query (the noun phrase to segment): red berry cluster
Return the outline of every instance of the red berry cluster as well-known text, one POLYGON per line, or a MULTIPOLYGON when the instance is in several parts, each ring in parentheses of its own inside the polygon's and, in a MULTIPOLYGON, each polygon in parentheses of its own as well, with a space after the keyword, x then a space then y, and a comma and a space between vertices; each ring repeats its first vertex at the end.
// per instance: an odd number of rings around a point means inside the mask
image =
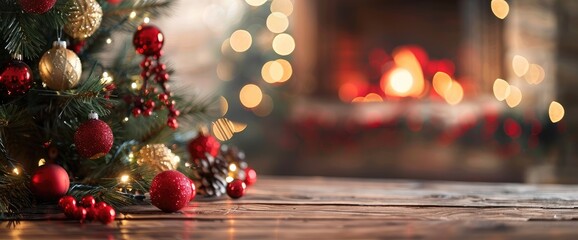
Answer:
POLYGON ((59 208, 63 211, 66 217, 70 219, 79 220, 82 224, 86 221, 98 221, 104 224, 107 224, 113 222, 116 216, 115 210, 110 206, 104 202, 97 202, 93 196, 88 195, 82 198, 78 203, 75 198, 68 195, 61 198, 58 203, 59 208))
POLYGON ((163 53, 161 50, 164 42, 164 38, 161 31, 155 26, 151 25, 140 25, 133 37, 133 44, 138 54, 145 55, 140 65, 142 70, 141 75, 143 82, 139 95, 132 99, 132 114, 136 117, 142 115, 146 117, 151 116, 154 110, 160 109, 165 106, 169 110, 167 124, 170 128, 174 129, 178 128, 177 116, 181 113, 176 109, 175 102, 171 99, 171 93, 168 86, 169 75, 165 64, 161 63, 160 59, 163 53), (159 92, 158 88, 153 86, 149 86, 149 82, 152 78, 156 82, 162 92, 159 92))

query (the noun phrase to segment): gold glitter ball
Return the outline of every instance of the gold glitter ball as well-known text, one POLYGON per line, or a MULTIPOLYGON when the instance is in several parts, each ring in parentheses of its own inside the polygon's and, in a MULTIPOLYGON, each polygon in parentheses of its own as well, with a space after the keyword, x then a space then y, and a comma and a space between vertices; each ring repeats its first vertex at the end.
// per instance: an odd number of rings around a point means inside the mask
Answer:
POLYGON ((62 41, 55 41, 52 48, 43 54, 38 64, 41 78, 44 84, 49 88, 55 90, 66 90, 75 87, 79 82, 82 72, 82 65, 80 60, 76 54, 73 51, 66 49, 66 42, 62 41))
POLYGON ((101 23, 103 14, 102 9, 98 2, 95 0, 73 0, 71 10, 67 16, 68 20, 67 24, 64 27, 64 31, 73 38, 81 40, 90 37, 99 27, 101 23))
POLYGON ((162 172, 168 170, 176 170, 178 165, 179 159, 172 151, 163 144, 148 144, 143 147, 138 151, 134 153, 134 157, 138 165, 147 165, 153 169, 157 172, 162 172))

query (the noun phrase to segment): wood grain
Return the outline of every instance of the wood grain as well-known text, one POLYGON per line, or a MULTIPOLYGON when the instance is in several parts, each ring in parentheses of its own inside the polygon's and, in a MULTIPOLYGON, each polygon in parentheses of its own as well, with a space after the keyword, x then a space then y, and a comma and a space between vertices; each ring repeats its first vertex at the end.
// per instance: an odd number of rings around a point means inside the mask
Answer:
POLYGON ((119 209, 121 213, 114 224, 87 223, 82 224, 67 219, 52 205, 42 205, 27 211, 24 220, 12 227, 0 232, 0 239, 191 239, 370 239, 397 238, 428 239, 473 239, 477 238, 516 239, 578 238, 578 212, 575 208, 578 203, 578 186, 566 185, 489 184, 481 183, 433 182, 323 178, 265 177, 249 189, 247 196, 236 201, 227 198, 215 199, 196 198, 188 207, 177 213, 163 213, 154 207, 146 204, 119 209))

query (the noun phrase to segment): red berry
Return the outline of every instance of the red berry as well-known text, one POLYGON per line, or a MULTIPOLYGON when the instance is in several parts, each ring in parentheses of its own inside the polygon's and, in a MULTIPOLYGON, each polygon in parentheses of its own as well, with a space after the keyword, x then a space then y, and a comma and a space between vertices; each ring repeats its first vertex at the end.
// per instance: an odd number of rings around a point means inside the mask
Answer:
POLYGON ((141 109, 137 108, 133 108, 132 111, 133 116, 136 117, 140 116, 141 114, 141 109))
POLYGON ((95 202, 94 208, 98 210, 101 208, 108 206, 108 204, 104 202, 97 202, 96 204, 95 202))
POLYGON ((88 221, 92 221, 96 219, 97 212, 97 208, 93 207, 91 207, 86 209, 87 213, 86 214, 86 220, 88 221))
POLYGON ((169 116, 172 117, 178 117, 180 115, 180 111, 175 109, 173 109, 169 111, 169 116))
POLYGON ((146 109, 142 112, 143 116, 148 117, 152 115, 153 111, 153 110, 152 108, 148 108, 146 109))
POLYGON ((146 107, 151 109, 155 107, 155 102, 151 100, 147 100, 145 103, 145 105, 146 107))
POLYGON ((74 212, 74 219, 82 221, 86 218, 87 212, 85 208, 81 206, 80 206, 76 208, 74 212))
POLYGON ((115 89, 116 89, 116 85, 113 83, 111 83, 107 85, 106 84, 105 88, 107 91, 111 91, 115 89))
POLYGON ((69 205, 64 208, 64 213, 67 218, 72 219, 74 218, 76 209, 77 207, 74 205, 69 205))
POLYGON ((107 206, 100 208, 97 213, 97 217, 100 222, 104 224, 107 224, 113 222, 115 218, 116 214, 115 210, 110 206, 107 206))
POLYGON ((162 93, 158 95, 158 99, 162 102, 164 102, 168 100, 168 95, 164 93, 162 93))
POLYGON ((230 197, 234 199, 236 199, 242 197, 245 193, 246 188, 246 184, 242 181, 238 179, 236 179, 231 182, 227 184, 227 189, 226 187, 227 195, 230 197))
POLYGON ((168 126, 172 129, 177 129, 179 125, 177 120, 178 119, 169 117, 167 121, 167 126, 168 126))
POLYGON ((82 206, 86 208, 90 208, 94 206, 96 202, 95 198, 92 196, 88 195, 84 197, 83 197, 80 202, 82 206))
POLYGON ((76 206, 76 199, 74 197, 67 195, 68 196, 64 196, 59 199, 58 205, 61 210, 63 210, 69 205, 76 206))

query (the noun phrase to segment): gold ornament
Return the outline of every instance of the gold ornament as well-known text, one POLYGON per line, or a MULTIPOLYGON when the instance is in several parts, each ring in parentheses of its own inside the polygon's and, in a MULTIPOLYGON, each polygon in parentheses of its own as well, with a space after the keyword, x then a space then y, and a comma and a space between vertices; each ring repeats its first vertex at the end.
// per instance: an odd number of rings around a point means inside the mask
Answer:
POLYGON ((64 31, 69 35, 76 39, 82 40, 82 39, 90 37, 99 27, 101 23, 103 14, 101 7, 96 0, 73 0, 73 5, 68 15, 68 22, 64 27, 64 31))
POLYGON ((80 60, 76 54, 73 51, 66 49, 66 41, 55 41, 52 48, 45 53, 40 60, 39 65, 40 77, 47 87, 54 90, 64 90, 73 88, 78 84, 82 73, 82 65, 80 60))
POLYGON ((163 144, 148 144, 143 147, 138 151, 134 153, 134 157, 138 165, 147 165, 155 170, 155 171, 160 172, 168 170, 176 170, 179 160, 179 159, 172 151, 163 144))

